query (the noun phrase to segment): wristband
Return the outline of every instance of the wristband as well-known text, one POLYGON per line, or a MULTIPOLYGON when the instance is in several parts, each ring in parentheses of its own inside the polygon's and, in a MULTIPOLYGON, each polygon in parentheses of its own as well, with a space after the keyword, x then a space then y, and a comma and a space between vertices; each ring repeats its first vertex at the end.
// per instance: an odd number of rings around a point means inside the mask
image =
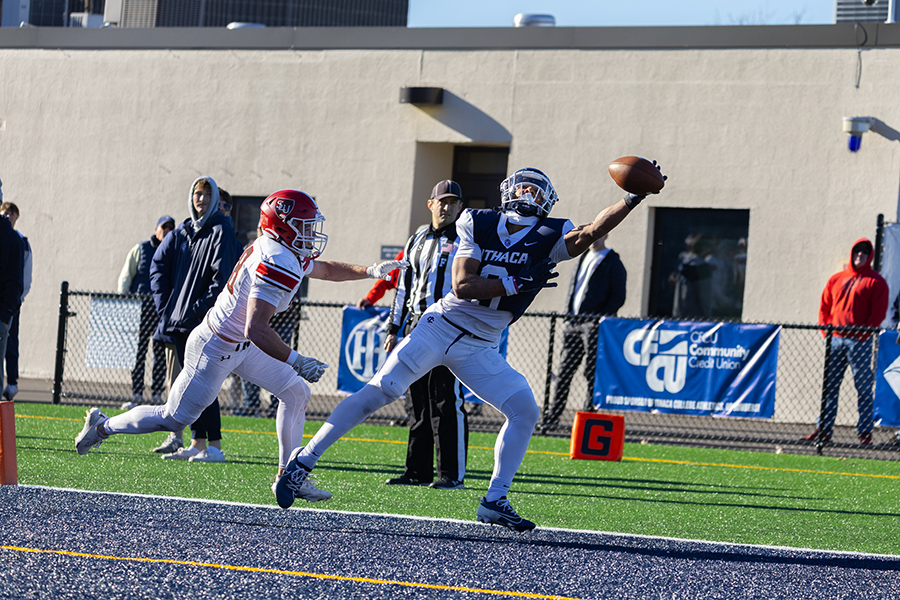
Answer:
POLYGON ((291 350, 286 362, 291 365, 294 365, 300 356, 298 352, 295 350, 291 349, 291 350))
POLYGON ((508 296, 514 295, 518 293, 518 290, 516 285, 514 276, 508 276, 501 279, 507 295, 508 296))
POLYGON ((640 194, 628 193, 623 199, 625 203, 629 209, 634 209, 646 196, 646 194, 640 194))

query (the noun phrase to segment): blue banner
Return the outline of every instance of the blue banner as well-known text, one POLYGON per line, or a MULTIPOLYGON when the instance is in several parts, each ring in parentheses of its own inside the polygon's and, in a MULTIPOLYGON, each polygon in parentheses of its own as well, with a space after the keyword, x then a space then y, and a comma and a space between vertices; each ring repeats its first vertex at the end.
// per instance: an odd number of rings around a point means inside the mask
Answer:
MULTIPOLYGON (((345 306, 342 315, 342 330, 337 385, 339 391, 349 393, 356 392, 364 386, 385 362, 387 355, 383 347, 387 332, 390 309, 385 307, 369 307, 363 310, 350 306, 345 306)), ((508 328, 502 332, 499 350, 505 358, 507 352, 508 328)), ((464 402, 481 403, 480 399, 463 385, 464 402)))
POLYGON ((599 323, 597 362, 594 390, 594 404, 598 409, 625 410, 678 414, 770 418, 774 413, 777 361, 780 327, 773 325, 751 325, 606 318, 599 323))
POLYGON ((900 344, 897 330, 885 330, 878 336, 878 353, 875 386, 874 407, 874 420, 877 425, 896 427, 900 427, 900 344))
POLYGON ((384 342, 387 335, 387 321, 390 311, 388 307, 370 307, 362 311, 352 306, 345 306, 342 315, 341 340, 337 383, 338 391, 353 393, 362 388, 385 362, 387 355, 384 349, 384 342))

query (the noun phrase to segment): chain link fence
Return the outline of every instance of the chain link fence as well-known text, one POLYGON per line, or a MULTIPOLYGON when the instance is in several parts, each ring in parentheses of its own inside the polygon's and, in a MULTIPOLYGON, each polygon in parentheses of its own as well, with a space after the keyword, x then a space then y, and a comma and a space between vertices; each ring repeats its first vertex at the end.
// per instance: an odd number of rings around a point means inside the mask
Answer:
MULTIPOLYGON (((894 428, 875 426, 873 446, 860 446, 857 433, 857 387, 873 389, 872 378, 855 383, 848 368, 841 389, 832 439, 800 440, 813 431, 824 405, 826 350, 833 329, 810 325, 782 324, 778 354, 775 411, 773 418, 713 417, 626 411, 603 411, 625 416, 627 442, 680 444, 755 450, 890 459, 900 459, 900 446, 894 444, 894 428)), ((66 282, 62 283, 53 396, 54 403, 116 407, 135 400, 132 375, 141 334, 149 338, 156 321, 139 318, 146 299, 139 296, 69 290, 66 282)), ((287 342, 304 355, 315 356, 331 365, 318 383, 311 385, 312 397, 307 410, 308 419, 324 420, 346 394, 338 391, 337 377, 341 346, 342 303, 306 302, 286 322, 272 323, 287 342)), ((527 377, 538 403, 546 411, 552 399, 562 346, 564 315, 556 313, 526 313, 509 331, 507 358, 512 366, 527 377)), ((222 387, 219 398, 223 413, 272 417, 277 401, 263 390, 256 405, 247 402, 243 384, 232 375, 222 387)), ((583 410, 589 383, 580 369, 572 380, 567 405, 557 424, 539 427, 539 434, 568 437, 576 411, 583 410)), ((466 403, 472 431, 497 431, 502 424, 502 415, 486 404, 466 403)), ((156 399, 152 379, 154 355, 151 343, 144 359, 144 380, 140 394, 144 403, 164 402, 165 394, 156 399)), ((403 401, 396 401, 370 417, 369 422, 406 425, 407 419, 403 401)), ((879 329, 855 328, 876 335, 879 329)))

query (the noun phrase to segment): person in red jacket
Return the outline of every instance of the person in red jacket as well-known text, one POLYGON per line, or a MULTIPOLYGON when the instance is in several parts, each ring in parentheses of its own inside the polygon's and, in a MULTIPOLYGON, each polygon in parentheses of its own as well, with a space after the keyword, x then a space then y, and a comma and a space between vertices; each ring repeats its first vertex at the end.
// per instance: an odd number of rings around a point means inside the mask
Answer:
MULTIPOLYGON (((878 327, 884 319, 887 311, 889 294, 888 285, 884 278, 870 266, 873 256, 873 244, 867 239, 861 238, 853 244, 848 267, 830 277, 821 297, 818 321, 819 325, 871 327, 878 327)), ((829 364, 826 375, 826 400, 824 413, 817 424, 817 430, 802 439, 808 441, 830 441, 837 411, 840 385, 849 362, 858 396, 858 419, 857 428, 860 445, 871 445, 873 425, 873 393, 872 332, 837 329, 832 333, 829 364)))

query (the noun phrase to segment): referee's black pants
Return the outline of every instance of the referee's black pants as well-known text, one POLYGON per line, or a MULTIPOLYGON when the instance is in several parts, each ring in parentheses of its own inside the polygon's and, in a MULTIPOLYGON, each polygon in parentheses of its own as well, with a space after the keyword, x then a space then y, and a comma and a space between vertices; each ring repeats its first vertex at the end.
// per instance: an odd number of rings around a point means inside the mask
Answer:
POLYGON ((438 366, 411 385, 407 393, 407 403, 410 409, 410 427, 405 476, 425 482, 431 482, 434 476, 434 460, 437 456, 437 477, 462 482, 465 475, 468 441, 468 423, 460 384, 450 370, 442 366, 438 366))

